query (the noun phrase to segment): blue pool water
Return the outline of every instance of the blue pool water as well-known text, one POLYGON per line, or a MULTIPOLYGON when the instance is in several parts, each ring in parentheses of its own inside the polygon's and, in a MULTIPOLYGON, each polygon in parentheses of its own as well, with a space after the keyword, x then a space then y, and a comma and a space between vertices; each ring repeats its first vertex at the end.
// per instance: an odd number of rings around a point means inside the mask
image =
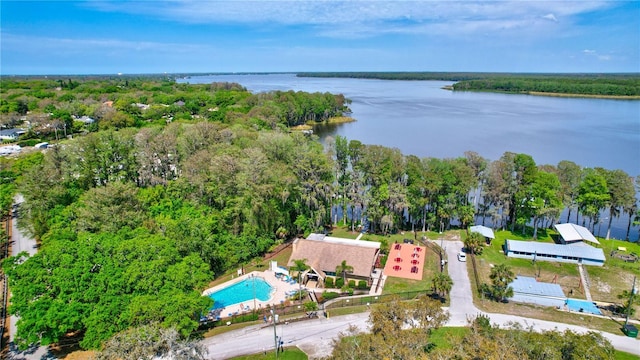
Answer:
POLYGON ((602 314, 593 302, 588 301, 584 300, 572 299, 567 299, 566 304, 571 311, 580 312, 582 308, 582 312, 600 315, 602 314))
POLYGON ((258 300, 265 301, 269 300, 273 289, 264 279, 257 277, 252 277, 243 280, 240 282, 212 293, 208 296, 214 300, 213 309, 219 309, 231 305, 249 301, 254 299, 254 288, 255 290, 255 298, 258 300))

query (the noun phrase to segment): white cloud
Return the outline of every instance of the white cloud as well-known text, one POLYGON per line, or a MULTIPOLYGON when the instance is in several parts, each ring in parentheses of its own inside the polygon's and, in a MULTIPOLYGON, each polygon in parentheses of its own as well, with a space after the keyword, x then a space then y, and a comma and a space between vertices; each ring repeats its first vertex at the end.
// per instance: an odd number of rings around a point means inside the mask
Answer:
POLYGON ((586 55, 584 56, 594 57, 601 61, 608 61, 612 60, 612 56, 611 55, 603 54, 599 54, 596 50, 586 49, 581 52, 586 55))
POLYGON ((421 31, 428 33, 441 28, 443 34, 455 34, 463 32, 459 26, 470 31, 479 31, 483 32, 519 28, 525 29, 538 24, 538 21, 557 21, 557 17, 568 17, 612 5, 608 1, 561 1, 551 0, 529 1, 408 1, 401 0, 385 1, 358 0, 348 1, 287 1, 283 0, 261 1, 223 1, 177 0, 168 2, 144 1, 122 2, 93 2, 85 4, 100 10, 133 13, 167 19, 178 22, 211 24, 222 23, 254 26, 277 25, 312 26, 319 35, 360 37, 388 33, 413 33, 421 31))
POLYGON ((70 38, 62 38, 20 35, 10 33, 2 32, 2 38, 3 46, 8 49, 14 48, 23 51, 33 50, 36 51, 53 51, 56 53, 64 53, 72 55, 75 53, 85 53, 87 49, 98 52, 124 52, 133 51, 140 52, 145 51, 150 52, 173 53, 191 53, 208 46, 203 44, 168 43, 141 41, 130 41, 115 39, 70 38))

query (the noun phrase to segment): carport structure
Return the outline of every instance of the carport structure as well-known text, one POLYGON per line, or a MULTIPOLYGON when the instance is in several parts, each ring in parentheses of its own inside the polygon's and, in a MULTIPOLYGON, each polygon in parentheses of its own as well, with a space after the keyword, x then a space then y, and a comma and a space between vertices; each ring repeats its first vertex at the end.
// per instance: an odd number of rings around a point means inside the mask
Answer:
POLYGON ((478 233, 482 235, 485 239, 486 243, 490 245, 492 240, 496 238, 495 237, 493 230, 491 228, 481 225, 470 226, 469 231, 472 233, 478 233))

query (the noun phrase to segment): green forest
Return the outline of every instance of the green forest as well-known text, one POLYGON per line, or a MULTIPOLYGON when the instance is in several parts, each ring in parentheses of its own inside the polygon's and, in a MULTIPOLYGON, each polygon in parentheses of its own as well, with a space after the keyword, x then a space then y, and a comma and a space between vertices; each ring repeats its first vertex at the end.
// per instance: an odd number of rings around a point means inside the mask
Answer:
POLYGON ((299 73, 298 76, 311 77, 330 77, 393 80, 431 80, 454 81, 452 88, 455 91, 490 91, 521 94, 526 93, 554 94, 600 96, 630 98, 636 98, 640 96, 640 75, 636 74, 547 74, 471 73, 425 72, 341 72, 339 73, 299 73))
POLYGON ((31 258, 22 256, 6 259, 2 266, 9 278, 13 296, 10 312, 20 316, 17 335, 22 345, 55 343, 69 333, 82 333, 81 347, 98 349, 107 339, 130 328, 157 322, 187 336, 197 329, 199 316, 212 306, 211 299, 199 295, 210 280, 269 251, 275 246, 299 234, 324 231, 337 221, 331 209, 335 206, 352 215, 338 220, 353 229, 364 224, 370 232, 385 234, 414 230, 443 230, 489 219, 500 228, 520 229, 531 223, 535 229, 552 226, 566 206, 571 210, 568 217, 584 216, 592 229, 600 222, 601 210, 609 214, 609 222, 624 213, 630 214, 629 229, 639 226, 640 214, 635 199, 639 181, 619 170, 584 168, 568 160, 552 165, 538 165, 530 155, 507 152, 499 159, 491 162, 473 151, 452 159, 420 158, 393 149, 336 136, 324 146, 315 138, 289 129, 304 122, 321 122, 349 111, 349 100, 339 94, 280 91, 252 94, 238 84, 216 83, 205 85, 178 84, 172 79, 128 78, 98 79, 1 79, 0 113, 3 127, 26 127, 29 131, 17 142, 26 148, 19 156, 0 157, 0 204, 6 216, 16 193, 26 198, 19 211, 22 225, 40 242, 39 252, 31 258), (33 150, 28 144, 47 140, 53 145, 45 151, 33 150), (470 190, 481 188, 480 206, 469 197, 470 190))

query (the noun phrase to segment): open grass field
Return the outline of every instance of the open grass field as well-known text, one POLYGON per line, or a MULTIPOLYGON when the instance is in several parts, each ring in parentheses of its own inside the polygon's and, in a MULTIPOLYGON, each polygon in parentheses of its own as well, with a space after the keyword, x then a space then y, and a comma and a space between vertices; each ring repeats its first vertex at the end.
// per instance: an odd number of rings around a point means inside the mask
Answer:
MULTIPOLYGON (((640 256, 640 244, 617 240, 611 240, 599 239, 606 258, 604 266, 600 267, 591 266, 585 267, 589 276, 591 294, 594 300, 606 302, 620 302, 617 296, 625 290, 631 290, 634 275, 638 278, 636 286, 640 288, 640 262, 629 263, 610 255, 612 251, 617 250, 620 246, 627 249, 620 253, 629 254, 634 253, 640 256)), ((640 315, 640 304, 637 304, 636 313, 640 315)))

